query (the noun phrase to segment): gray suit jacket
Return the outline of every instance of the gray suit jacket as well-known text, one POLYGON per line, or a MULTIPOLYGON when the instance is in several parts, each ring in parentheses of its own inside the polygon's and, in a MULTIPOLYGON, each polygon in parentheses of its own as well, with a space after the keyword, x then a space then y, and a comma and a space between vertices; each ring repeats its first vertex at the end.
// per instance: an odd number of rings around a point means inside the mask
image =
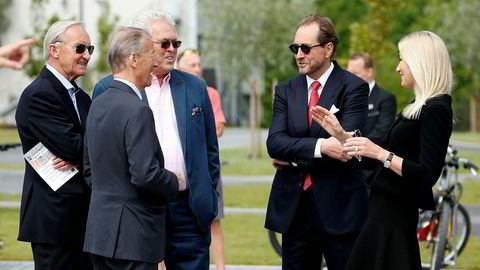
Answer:
POLYGON ((130 87, 120 81, 113 81, 110 89, 93 102, 87 121, 85 140, 85 179, 92 188, 92 197, 88 215, 84 251, 110 258, 156 263, 163 259, 165 248, 165 211, 167 200, 175 198, 178 190, 178 183, 175 174, 165 169, 163 155, 155 131, 153 115, 147 104, 139 99, 130 87))

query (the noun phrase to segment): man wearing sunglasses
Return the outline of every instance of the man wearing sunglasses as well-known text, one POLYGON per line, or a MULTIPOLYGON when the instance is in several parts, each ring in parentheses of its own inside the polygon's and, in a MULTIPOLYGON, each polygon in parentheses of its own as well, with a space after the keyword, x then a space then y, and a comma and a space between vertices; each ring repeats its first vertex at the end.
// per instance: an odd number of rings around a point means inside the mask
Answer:
POLYGON ((294 55, 300 75, 278 85, 275 89, 272 121, 267 141, 267 148, 277 170, 270 194, 265 225, 266 229, 282 233, 282 269, 320 269, 322 255, 324 256, 329 270, 343 270, 356 237, 364 222, 366 215, 367 192, 363 180, 354 168, 356 160, 352 160, 343 151, 342 143, 330 136, 319 124, 312 120, 309 108, 317 105, 336 112, 336 116, 346 130, 353 131, 364 126, 367 114, 368 84, 340 67, 334 59, 338 41, 333 25, 329 18, 311 14, 301 21, 294 37, 294 43, 288 47, 294 55))
POLYGON ((93 52, 89 36, 82 22, 65 20, 57 22, 48 29, 44 41, 44 54, 46 65, 35 80, 23 91, 16 112, 16 120, 24 154, 40 142, 56 156, 53 162, 55 168, 61 170, 79 169, 77 173, 57 190, 52 190, 28 162, 26 164, 22 196, 19 233, 18 240, 31 242, 35 269, 91 269, 90 259, 82 251, 88 210, 90 199, 90 188, 86 185, 83 174, 83 156, 84 134, 86 119, 91 102, 89 96, 76 85, 75 79, 85 74, 90 57, 93 52))

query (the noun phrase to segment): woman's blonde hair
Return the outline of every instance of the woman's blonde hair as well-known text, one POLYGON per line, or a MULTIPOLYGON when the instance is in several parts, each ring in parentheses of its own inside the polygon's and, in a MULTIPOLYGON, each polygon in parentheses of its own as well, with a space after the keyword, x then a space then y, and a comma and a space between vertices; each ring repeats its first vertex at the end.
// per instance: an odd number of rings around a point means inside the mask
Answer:
POLYGON ((422 107, 429 98, 444 94, 450 95, 453 87, 453 75, 448 51, 444 43, 440 37, 433 32, 425 31, 411 33, 402 38, 398 44, 399 52, 401 58, 408 66, 413 76, 415 82, 414 86, 415 100, 414 102, 406 106, 402 113, 404 117, 411 119, 416 119, 419 117, 422 107))

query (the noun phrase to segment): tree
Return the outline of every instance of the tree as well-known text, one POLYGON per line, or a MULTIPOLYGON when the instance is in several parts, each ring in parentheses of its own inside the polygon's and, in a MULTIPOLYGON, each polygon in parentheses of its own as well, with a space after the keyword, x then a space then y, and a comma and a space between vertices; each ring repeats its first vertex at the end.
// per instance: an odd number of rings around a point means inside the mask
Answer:
POLYGON ((43 49, 43 41, 47 31, 50 26, 54 23, 59 20, 59 17, 55 14, 45 20, 45 5, 48 4, 48 0, 32 0, 30 8, 30 14, 32 14, 33 35, 28 38, 33 38, 37 41, 31 48, 31 54, 29 62, 24 69, 27 75, 32 78, 36 77, 38 75, 45 64, 44 54, 43 49))
POLYGON ((99 34, 99 43, 98 47, 99 56, 96 61, 95 66, 96 71, 102 74, 110 72, 110 68, 107 62, 108 47, 108 43, 110 35, 117 24, 120 18, 118 15, 114 15, 113 18, 110 18, 110 5, 108 0, 97 0, 101 10, 101 16, 97 20, 97 26, 99 34))
MULTIPOLYGON (((451 61, 454 73, 456 77, 456 86, 453 93, 454 103, 454 112, 456 120, 455 128, 458 130, 468 130, 470 117, 469 110, 475 110, 475 107, 469 108, 468 103, 469 99, 473 96, 480 96, 480 73, 477 71, 480 66, 480 46, 476 33, 480 33, 480 20, 477 13, 480 9, 480 1, 474 0, 451 0, 447 1, 431 0, 430 5, 426 8, 424 17, 415 24, 415 30, 421 30, 428 29, 435 32, 444 40, 449 51, 451 61)), ((476 127, 480 126, 479 120, 477 119, 476 127)))
POLYGON ((252 74, 252 67, 259 68, 266 74, 259 79, 266 79, 265 89, 271 89, 270 84, 274 77, 282 81, 285 77, 293 75, 295 70, 291 62, 292 56, 287 46, 292 43, 294 32, 299 21, 302 17, 314 10, 313 1, 293 0, 281 0, 275 1, 261 0, 255 1, 199 0, 200 17, 206 20, 206 26, 207 32, 202 36, 201 48, 213 48, 202 52, 207 63, 219 62, 223 69, 223 76, 229 83, 228 89, 230 98, 234 99, 238 98, 242 82, 248 81, 252 74))
POLYGON ((0 0, 0 33, 4 32, 8 27, 10 22, 5 14, 5 12, 11 4, 12 2, 12 0, 0 0))

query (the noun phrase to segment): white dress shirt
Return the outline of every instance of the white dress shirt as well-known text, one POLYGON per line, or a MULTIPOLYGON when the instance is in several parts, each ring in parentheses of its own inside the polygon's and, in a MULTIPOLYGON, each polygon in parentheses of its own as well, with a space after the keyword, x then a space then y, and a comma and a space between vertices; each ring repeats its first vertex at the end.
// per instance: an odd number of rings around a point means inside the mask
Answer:
POLYGON ((141 101, 142 99, 142 97, 140 92, 136 86, 131 82, 130 81, 118 78, 114 78, 114 80, 116 80, 122 82, 126 84, 130 87, 132 88, 132 89, 137 95, 140 99, 141 101))
POLYGON ((171 93, 171 88, 169 83, 171 76, 169 73, 160 84, 156 76, 152 76, 152 85, 144 89, 145 90, 149 104, 154 116, 156 133, 161 147, 165 162, 165 168, 170 171, 179 174, 181 179, 185 181, 179 181, 179 190, 181 191, 186 189, 188 185, 187 182, 188 182, 184 157, 178 129, 174 105, 171 93))
POLYGON ((67 90, 71 99, 77 114, 78 118, 81 124, 81 119, 79 113, 77 105, 76 98, 75 94, 80 90, 76 89, 70 81, 69 81, 62 75, 53 67, 47 63, 46 68, 52 72, 54 76, 58 79, 67 90))
MULTIPOLYGON (((318 91, 319 100, 321 100, 321 94, 328 79, 333 70, 334 66, 331 62, 330 66, 321 77, 317 80, 314 79, 308 76, 309 75, 306 76, 308 93, 308 100, 309 102, 311 97, 312 91, 312 85, 314 81, 318 81, 320 84, 320 88, 316 91, 318 91)), ((323 138, 319 138, 317 141, 314 152, 314 158, 320 158, 322 157, 321 152, 321 145, 323 138)))

